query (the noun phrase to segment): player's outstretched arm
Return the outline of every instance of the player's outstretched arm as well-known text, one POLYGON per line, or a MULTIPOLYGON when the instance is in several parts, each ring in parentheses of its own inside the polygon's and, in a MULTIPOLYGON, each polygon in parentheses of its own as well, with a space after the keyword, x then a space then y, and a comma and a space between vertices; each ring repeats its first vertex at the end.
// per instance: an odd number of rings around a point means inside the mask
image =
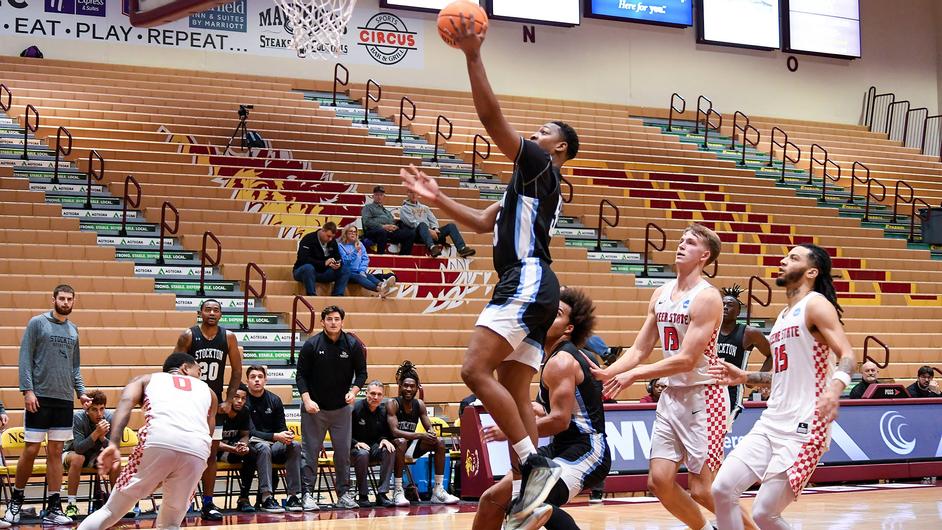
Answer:
POLYGON ((414 192, 431 204, 437 206, 443 210, 460 225, 469 229, 476 233, 487 233, 493 231, 497 215, 500 209, 500 203, 496 202, 481 210, 464 205, 447 196, 438 186, 437 181, 411 164, 408 168, 402 168, 399 173, 406 188, 414 192))
POLYGON ((517 159, 521 143, 520 136, 503 115, 498 101, 489 83, 480 53, 480 49, 484 39, 484 35, 475 33, 474 18, 466 19, 462 16, 458 23, 452 22, 452 37, 460 49, 465 53, 470 81, 473 100, 479 119, 489 135, 501 152, 512 161, 517 159))
POLYGON ((658 330, 654 308, 662 288, 658 287, 654 292, 649 302, 646 318, 632 346, 607 368, 603 369, 595 367, 589 367, 593 377, 605 384, 605 397, 612 397, 631 384, 624 382, 624 375, 650 356, 658 340, 658 330))
POLYGON ((856 356, 846 336, 835 307, 827 300, 822 297, 816 297, 808 302, 806 312, 806 323, 807 327, 817 333, 820 337, 838 357, 838 367, 826 391, 820 396, 817 407, 820 415, 826 423, 832 421, 837 417, 838 402, 844 389, 849 383, 850 377, 856 366, 856 356))
POLYGON ((145 387, 150 382, 150 374, 135 377, 124 389, 116 407, 112 418, 109 443, 100 453, 97 460, 100 474, 106 478, 111 471, 117 471, 120 465, 120 445, 124 431, 128 423, 132 409, 143 401, 145 387))
POLYGON ((716 384, 726 386, 734 386, 745 384, 752 386, 767 386, 771 385, 771 372, 763 370, 756 372, 748 372, 738 367, 727 362, 723 361, 715 365, 708 367, 708 374, 714 378, 716 384))

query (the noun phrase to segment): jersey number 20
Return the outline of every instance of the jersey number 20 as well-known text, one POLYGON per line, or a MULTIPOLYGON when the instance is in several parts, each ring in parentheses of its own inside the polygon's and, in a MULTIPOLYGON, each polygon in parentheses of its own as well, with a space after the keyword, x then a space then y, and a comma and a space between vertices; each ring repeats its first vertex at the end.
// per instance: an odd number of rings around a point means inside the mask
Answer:
POLYGON ((200 362, 199 364, 201 372, 200 373, 200 379, 204 381, 214 381, 218 378, 219 363, 214 363, 210 364, 205 362, 200 362))
POLYGON ((679 349, 679 337, 676 328, 672 327, 664 327, 663 347, 664 351, 675 351, 679 349))
POLYGON ((775 347, 773 354, 773 372, 778 373, 786 371, 788 368, 788 356, 786 351, 785 344, 775 347))

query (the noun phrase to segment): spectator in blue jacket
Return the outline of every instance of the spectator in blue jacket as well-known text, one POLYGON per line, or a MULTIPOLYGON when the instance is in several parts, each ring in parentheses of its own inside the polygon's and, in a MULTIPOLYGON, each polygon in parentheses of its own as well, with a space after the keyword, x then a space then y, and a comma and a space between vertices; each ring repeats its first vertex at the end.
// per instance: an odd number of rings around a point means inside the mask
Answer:
POLYGON ((378 292, 384 299, 395 285, 395 275, 387 273, 373 274, 368 272, 370 258, 364 245, 358 240, 358 230, 355 225, 349 224, 344 229, 338 242, 338 246, 342 261, 342 270, 348 274, 351 281, 358 284, 371 291, 378 292))

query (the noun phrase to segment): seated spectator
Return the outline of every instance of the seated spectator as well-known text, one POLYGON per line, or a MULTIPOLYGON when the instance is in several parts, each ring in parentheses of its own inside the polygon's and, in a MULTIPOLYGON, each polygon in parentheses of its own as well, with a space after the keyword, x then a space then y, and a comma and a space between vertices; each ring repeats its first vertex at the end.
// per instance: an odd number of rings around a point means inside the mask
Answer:
POLYGON ((296 262, 293 269, 293 278, 304 286, 306 295, 311 296, 316 295, 316 282, 323 283, 334 283, 332 296, 343 296, 349 279, 349 273, 343 270, 341 257, 335 237, 337 230, 336 224, 332 222, 327 222, 319 229, 312 233, 307 233, 299 242, 296 262))
POLYGON ((240 493, 236 505, 237 511, 248 513, 256 511, 247 497, 254 477, 256 467, 256 451, 249 446, 249 440, 251 428, 251 419, 249 411, 246 407, 248 388, 245 384, 240 384, 231 403, 229 411, 225 416, 217 461, 233 464, 241 464, 240 475, 240 493))
POLYGON ((917 381, 907 387, 907 391, 912 398, 937 398, 942 394, 938 385, 934 380, 934 372, 932 366, 924 365, 918 369, 917 376, 917 381))
POLYGON ((340 252, 342 261, 342 269, 349 275, 350 281, 358 284, 371 291, 379 293, 380 297, 385 298, 396 284, 395 274, 387 273, 373 274, 368 272, 369 256, 365 247, 358 239, 358 230, 355 225, 349 224, 344 228, 338 244, 338 248, 340 252))
POLYGON ((387 245, 390 241, 400 245, 399 255, 411 255, 412 249, 416 235, 415 230, 395 221, 392 212, 384 207, 385 189, 381 185, 373 188, 373 202, 365 205, 362 210, 361 217, 361 222, 364 232, 364 238, 369 240, 377 246, 376 254, 385 254, 387 245))
MULTIPOLYGON (((73 439, 65 444, 65 451, 62 458, 63 464, 68 474, 67 485, 68 504, 65 511, 66 515, 73 518, 78 515, 77 498, 77 492, 81 477, 82 468, 97 468, 97 456, 108 444, 112 419, 112 413, 105 410, 107 400, 107 396, 99 390, 93 390, 86 395, 93 401, 83 410, 73 413, 73 439)), ((120 470, 109 470, 109 477, 112 484, 116 480, 120 470)))
POLYGON ((662 392, 667 386, 667 382, 666 378, 654 378, 647 384, 646 388, 648 395, 642 397, 639 401, 639 403, 657 403, 662 392))
POLYGON ((853 387, 849 394, 849 398, 854 399, 861 399, 870 385, 876 383, 878 379, 878 368, 876 364, 871 361, 867 361, 861 366, 862 380, 853 387))
POLYGON ((457 250, 458 255, 462 257, 471 257, 477 252, 466 245, 457 227, 453 222, 440 227, 437 219, 429 207, 420 203, 416 192, 408 190, 407 197, 399 211, 401 224, 415 230, 416 239, 427 247, 428 254, 433 257, 437 257, 442 253, 443 247, 447 242, 447 238, 451 239, 457 250))
POLYGON ((435 478, 431 498, 432 504, 455 504, 460 500, 444 490, 444 472, 446 449, 443 441, 434 434, 424 402, 417 398, 420 381, 414 365, 406 359, 399 367, 396 374, 399 390, 399 396, 387 402, 387 418, 396 448, 394 505, 399 506, 409 506, 409 501, 405 497, 402 479, 406 458, 418 459, 429 451, 434 452, 434 468, 435 478), (420 421, 425 429, 425 433, 417 433, 416 429, 420 421))
POLYGON ((352 438, 352 449, 351 460, 355 470, 359 491, 359 503, 362 508, 372 506, 368 499, 368 467, 374 463, 381 463, 380 476, 375 501, 377 506, 390 507, 395 506, 387 496, 396 456, 396 449, 391 440, 386 409, 383 403, 384 395, 384 387, 380 381, 372 381, 367 387, 366 398, 356 403, 353 409, 352 438))
POLYGON ((246 371, 248 386, 247 407, 251 417, 251 436, 249 444, 256 454, 256 470, 258 475, 259 485, 257 500, 257 509, 269 513, 281 513, 286 510, 296 512, 305 510, 299 497, 301 493, 301 444, 294 440, 294 433, 287 428, 284 408, 281 398, 265 389, 267 382, 267 369, 260 365, 250 365, 246 371), (273 463, 285 464, 286 488, 289 496, 283 509, 273 496, 273 463))

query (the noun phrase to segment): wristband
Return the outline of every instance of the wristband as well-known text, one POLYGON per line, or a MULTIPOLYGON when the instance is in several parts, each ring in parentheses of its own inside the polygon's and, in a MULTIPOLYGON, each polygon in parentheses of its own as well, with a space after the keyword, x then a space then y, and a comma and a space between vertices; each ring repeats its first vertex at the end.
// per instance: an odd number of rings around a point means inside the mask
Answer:
POLYGON ((845 388, 849 386, 851 381, 850 375, 846 372, 841 370, 836 370, 832 376, 832 380, 841 381, 844 385, 845 388))

